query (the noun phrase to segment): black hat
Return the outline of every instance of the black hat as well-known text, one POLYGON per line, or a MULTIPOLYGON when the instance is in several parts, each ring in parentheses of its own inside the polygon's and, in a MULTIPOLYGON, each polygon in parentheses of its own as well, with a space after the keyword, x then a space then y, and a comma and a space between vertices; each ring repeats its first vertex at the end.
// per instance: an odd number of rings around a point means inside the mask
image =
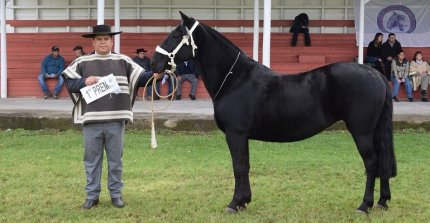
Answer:
POLYGON ((59 47, 58 46, 54 46, 50 49, 53 51, 59 51, 59 47))
POLYGON ((83 50, 83 47, 79 45, 76 45, 73 49, 73 51, 79 50, 83 50))
POLYGON ((136 53, 145 52, 146 52, 148 51, 143 48, 138 48, 137 50, 136 48, 136 53))
POLYGON ((116 32, 111 32, 111 27, 108 25, 95 25, 97 26, 93 26, 93 32, 91 33, 85 34, 81 36, 87 38, 92 38, 96 36, 97 35, 116 35, 122 33, 122 31, 116 32))

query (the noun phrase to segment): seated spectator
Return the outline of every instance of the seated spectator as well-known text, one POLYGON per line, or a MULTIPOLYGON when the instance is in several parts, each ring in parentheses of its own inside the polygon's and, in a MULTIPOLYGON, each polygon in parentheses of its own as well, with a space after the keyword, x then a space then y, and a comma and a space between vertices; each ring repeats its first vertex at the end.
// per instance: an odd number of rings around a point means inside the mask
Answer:
MULTIPOLYGON (((135 62, 147 71, 152 71, 151 64, 151 59, 146 56, 146 52, 149 52, 143 48, 137 48, 135 54, 136 52, 136 55, 132 60, 135 62)), ((151 99, 152 93, 154 93, 152 86, 149 86, 148 85, 146 94, 148 99, 151 99)), ((159 82, 157 82, 156 86, 156 90, 159 94, 160 92, 160 86, 159 82)), ((153 99, 155 100, 159 100, 159 99, 158 95, 155 94, 153 99)))
POLYGON ((387 40, 382 46, 382 53, 381 51, 382 58, 384 65, 384 73, 388 81, 389 79, 390 81, 391 72, 391 68, 392 60, 394 60, 402 49, 400 42, 397 41, 394 33, 390 33, 387 40))
POLYGON ((198 80, 198 72, 199 72, 194 61, 193 60, 189 60, 181 63, 176 67, 176 72, 178 80, 178 86, 177 91, 176 100, 181 100, 182 86, 182 84, 186 81, 190 82, 191 84, 191 90, 189 96, 192 100, 196 100, 195 94, 197 86, 198 80))
POLYGON ((78 57, 86 55, 86 53, 84 51, 82 46, 78 45, 76 45, 73 49, 73 50, 75 53, 76 58, 78 58, 78 57))
POLYGON ((310 46, 311 44, 308 25, 309 25, 309 19, 307 14, 306 13, 302 13, 296 16, 292 25, 289 32, 292 33, 293 33, 292 39, 291 46, 296 46, 297 44, 298 33, 304 33, 305 40, 305 44, 306 46, 310 46))
POLYGON ((369 63, 373 67, 382 73, 384 73, 383 68, 381 55, 382 51, 382 47, 383 35, 382 33, 377 33, 374 38, 368 45, 367 52, 366 56, 364 60, 365 63, 369 63))
POLYGON ((391 67, 392 73, 391 80, 393 84, 393 100, 397 102, 399 101, 397 97, 399 88, 402 83, 404 84, 408 99, 409 103, 413 101, 412 91, 412 87, 408 77, 409 66, 409 62, 405 59, 404 51, 400 51, 396 58, 397 59, 392 60, 392 69, 391 67))
POLYGON ((56 99, 58 98, 58 95, 61 90, 64 81, 61 74, 64 69, 65 61, 63 57, 59 53, 59 46, 53 46, 50 54, 46 56, 41 65, 41 71, 38 77, 38 80, 44 94, 44 100, 51 96, 51 94, 45 81, 47 79, 57 79, 57 83, 52 96, 56 99))
POLYGON ((427 89, 429 85, 430 68, 429 63, 423 60, 423 57, 422 52, 418 51, 414 54, 413 61, 411 62, 410 69, 410 77, 412 77, 413 87, 414 91, 416 91, 419 85, 420 86, 421 84, 421 101, 427 102, 428 100, 427 93, 427 89))

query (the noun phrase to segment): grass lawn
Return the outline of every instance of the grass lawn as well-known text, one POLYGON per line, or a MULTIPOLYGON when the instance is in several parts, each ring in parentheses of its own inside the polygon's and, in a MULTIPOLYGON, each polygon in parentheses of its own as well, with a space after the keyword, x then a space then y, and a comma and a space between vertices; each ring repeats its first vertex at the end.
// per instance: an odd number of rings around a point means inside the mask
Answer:
MULTIPOLYGON (((246 211, 234 215, 225 213, 224 208, 232 199, 234 183, 230 157, 223 134, 219 132, 195 133, 162 132, 157 135, 158 149, 150 150, 150 132, 126 131, 126 143, 123 157, 125 186, 122 193, 127 206, 121 210, 112 207, 106 185, 106 162, 104 162, 102 189, 99 207, 86 211, 79 208, 85 199, 85 177, 82 160, 83 152, 81 131, 49 131, 1 130, 0 137, 0 222, 430 222, 430 133, 422 131, 395 132, 395 146, 398 165, 398 176, 391 181, 392 198, 388 212, 373 208, 368 216, 357 214, 355 210, 361 202, 364 191, 365 179, 363 163, 348 132, 325 132, 307 140, 293 143, 270 143, 255 141, 250 142, 251 168, 250 176, 253 199, 246 211)), ((379 180, 375 192, 375 204, 379 196, 379 180)))

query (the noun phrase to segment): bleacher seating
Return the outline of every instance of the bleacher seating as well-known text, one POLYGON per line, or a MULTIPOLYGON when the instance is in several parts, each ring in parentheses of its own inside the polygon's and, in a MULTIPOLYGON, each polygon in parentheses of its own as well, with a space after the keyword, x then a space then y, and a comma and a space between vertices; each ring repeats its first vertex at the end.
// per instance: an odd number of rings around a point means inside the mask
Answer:
MULTIPOLYGON (((74 58, 73 46, 81 44, 88 53, 91 49, 91 41, 81 37, 80 33, 29 33, 25 34, 17 33, 10 33, 7 35, 8 71, 8 97, 41 97, 43 94, 37 81, 37 76, 40 71, 40 63, 47 54, 50 53, 51 46, 56 45, 60 46, 60 53, 65 59, 67 66, 74 58)), ((357 54, 357 48, 355 45, 355 34, 311 34, 312 46, 308 48, 304 46, 303 36, 299 36, 298 46, 294 47, 290 47, 291 34, 287 33, 272 33, 271 44, 271 68, 275 71, 282 74, 290 74, 302 72, 309 70, 331 63, 345 61, 352 61, 357 54)), ((143 47, 150 50, 149 57, 157 45, 166 37, 167 33, 123 33, 121 36, 121 52, 133 58, 135 49, 143 47)), ((252 58, 252 49, 253 33, 225 33, 225 36, 238 46, 252 58)), ((404 48, 408 60, 413 54, 417 49, 423 51, 424 55, 430 56, 430 48, 404 48)), ((197 98, 207 98, 209 97, 200 79, 196 94, 197 98)), ((190 86, 188 82, 183 85, 184 95, 188 95, 190 86)), ((59 96, 62 97, 69 97, 64 87, 59 96)), ((48 85, 52 90, 55 85, 55 81, 48 81, 48 85)), ((162 92, 167 92, 167 86, 163 86, 162 92)), ((262 43, 262 35, 260 35, 260 52, 262 43)), ((258 59, 261 61, 261 54, 258 59)))

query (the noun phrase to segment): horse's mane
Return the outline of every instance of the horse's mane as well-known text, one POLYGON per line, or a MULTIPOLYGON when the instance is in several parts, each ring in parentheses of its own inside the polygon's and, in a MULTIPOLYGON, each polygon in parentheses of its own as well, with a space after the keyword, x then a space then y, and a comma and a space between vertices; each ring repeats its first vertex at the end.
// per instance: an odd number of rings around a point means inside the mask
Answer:
POLYGON ((227 38, 223 35, 211 27, 207 25, 203 24, 201 24, 208 33, 214 36, 218 39, 222 40, 224 42, 230 47, 236 50, 241 52, 241 54, 246 56, 246 53, 244 52, 227 38))

